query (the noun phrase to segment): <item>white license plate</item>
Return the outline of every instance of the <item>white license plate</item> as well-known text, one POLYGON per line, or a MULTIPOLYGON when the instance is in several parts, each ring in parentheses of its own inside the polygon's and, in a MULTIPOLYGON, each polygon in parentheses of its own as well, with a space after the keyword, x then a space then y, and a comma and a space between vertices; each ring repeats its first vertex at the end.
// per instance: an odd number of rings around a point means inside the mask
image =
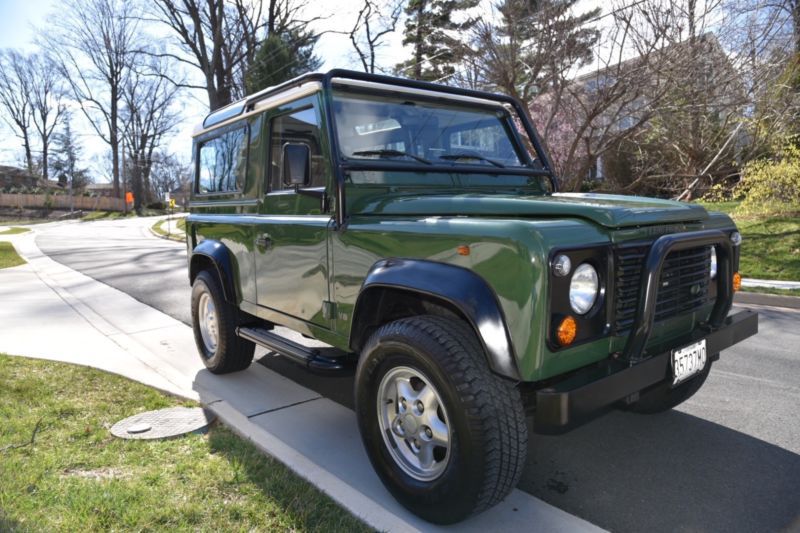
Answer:
POLYGON ((672 351, 673 386, 674 386, 703 371, 706 365, 707 356, 706 349, 706 339, 683 348, 672 351))

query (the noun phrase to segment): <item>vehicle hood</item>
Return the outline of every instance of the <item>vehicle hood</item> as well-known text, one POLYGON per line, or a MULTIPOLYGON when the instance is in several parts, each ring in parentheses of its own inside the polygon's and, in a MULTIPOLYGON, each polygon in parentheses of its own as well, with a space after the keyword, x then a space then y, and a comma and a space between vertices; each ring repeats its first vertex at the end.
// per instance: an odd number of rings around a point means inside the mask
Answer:
POLYGON ((400 194, 396 196, 385 196, 363 199, 352 207, 352 212, 360 214, 393 216, 414 215, 528 217, 544 217, 553 218, 574 217, 586 219, 609 228, 616 228, 645 225, 699 221, 708 219, 708 213, 702 206, 675 201, 633 196, 573 193, 559 193, 543 196, 528 196, 472 193, 456 194, 429 194, 400 194))

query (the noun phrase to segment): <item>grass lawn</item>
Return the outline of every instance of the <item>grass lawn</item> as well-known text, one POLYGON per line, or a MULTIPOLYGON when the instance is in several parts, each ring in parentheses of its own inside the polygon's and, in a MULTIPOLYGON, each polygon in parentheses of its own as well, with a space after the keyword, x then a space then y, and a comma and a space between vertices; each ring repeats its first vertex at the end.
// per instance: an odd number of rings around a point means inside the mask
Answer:
POLYGON ((0 242, 0 269, 18 266, 26 263, 26 261, 19 256, 10 242, 0 242))
MULTIPOLYGON (((741 217, 734 212, 739 202, 721 202, 723 203, 703 204, 709 210, 723 211, 731 215, 738 227, 743 237, 740 266, 740 273, 746 278, 800 281, 800 217, 741 217)), ((767 291, 753 288, 759 292, 767 291)))
POLYGON ((181 231, 185 231, 185 219, 182 217, 178 219, 172 219, 170 222, 171 233, 167 233, 167 219, 157 221, 152 227, 152 230, 156 233, 160 235, 179 242, 184 242, 184 238, 182 233, 179 237, 175 232, 176 225, 181 231))
POLYGON ((113 220, 121 218, 136 216, 134 212, 130 211, 126 214, 122 212, 114 211, 90 211, 79 220, 86 222, 98 220, 113 220))
POLYGON ((194 405, 117 376, 85 367, 0 355, 0 531, 184 530, 188 531, 367 531, 367 527, 322 493, 224 427, 216 424, 206 435, 189 435, 165 441, 126 441, 111 436, 108 428, 119 420, 139 412, 179 405, 194 405))
POLYGON ((12 227, 0 232, 0 235, 12 235, 24 233, 28 232, 31 230, 29 228, 17 227, 12 227))

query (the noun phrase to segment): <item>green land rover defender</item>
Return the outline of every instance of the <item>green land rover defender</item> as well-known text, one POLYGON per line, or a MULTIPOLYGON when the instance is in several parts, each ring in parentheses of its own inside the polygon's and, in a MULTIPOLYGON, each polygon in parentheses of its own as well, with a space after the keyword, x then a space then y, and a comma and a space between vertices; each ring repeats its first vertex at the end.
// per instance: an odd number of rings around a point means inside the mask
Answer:
POLYGON ((199 353, 210 372, 225 373, 247 369, 257 344, 290 358, 318 373, 355 373, 355 410, 363 442, 375 470, 391 493, 411 511, 434 523, 453 523, 500 502, 518 482, 525 462, 529 432, 564 432, 612 406, 645 414, 668 410, 689 398, 701 387, 722 350, 758 332, 758 316, 751 311, 730 312, 738 277, 740 235, 730 218, 697 205, 641 197, 559 193, 553 167, 520 102, 506 96, 384 76, 335 70, 305 75, 210 113, 194 133, 195 178, 186 226, 194 331, 199 353), (276 324, 321 342, 303 343, 274 333, 276 324))

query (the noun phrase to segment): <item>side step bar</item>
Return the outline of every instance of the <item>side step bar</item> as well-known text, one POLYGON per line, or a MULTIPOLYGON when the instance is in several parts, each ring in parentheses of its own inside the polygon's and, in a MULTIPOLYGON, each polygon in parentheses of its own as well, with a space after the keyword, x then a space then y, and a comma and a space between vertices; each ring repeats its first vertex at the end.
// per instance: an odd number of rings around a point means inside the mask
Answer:
POLYGON ((309 348, 265 329, 256 327, 239 327, 236 331, 238 336, 287 357, 311 371, 328 374, 333 373, 351 373, 355 367, 355 359, 343 352, 333 348, 329 349, 309 348), (335 357, 324 355, 323 351, 337 353, 335 357))

